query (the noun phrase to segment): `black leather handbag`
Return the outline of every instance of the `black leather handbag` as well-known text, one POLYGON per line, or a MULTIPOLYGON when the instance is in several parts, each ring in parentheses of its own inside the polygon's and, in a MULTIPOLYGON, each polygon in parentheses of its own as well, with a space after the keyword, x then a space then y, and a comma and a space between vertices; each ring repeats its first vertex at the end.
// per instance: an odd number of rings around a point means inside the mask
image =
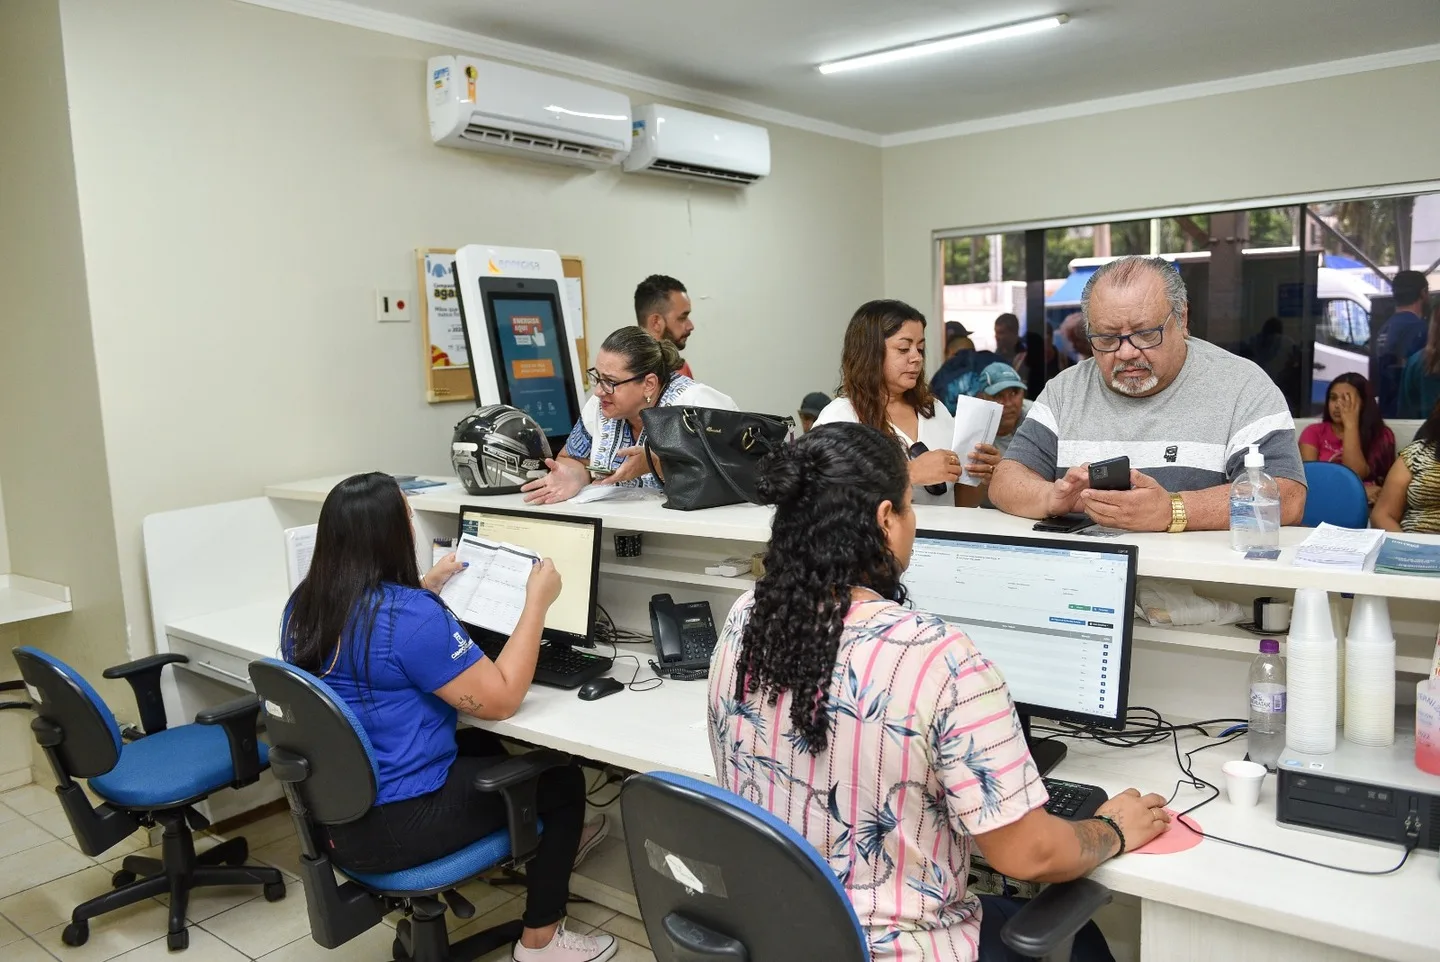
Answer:
POLYGON ((655 473, 655 461, 659 462, 666 499, 664 507, 687 511, 746 502, 757 503, 758 462, 775 447, 786 442, 793 426, 792 418, 700 407, 669 406, 644 409, 641 413, 646 439, 646 452, 655 473))

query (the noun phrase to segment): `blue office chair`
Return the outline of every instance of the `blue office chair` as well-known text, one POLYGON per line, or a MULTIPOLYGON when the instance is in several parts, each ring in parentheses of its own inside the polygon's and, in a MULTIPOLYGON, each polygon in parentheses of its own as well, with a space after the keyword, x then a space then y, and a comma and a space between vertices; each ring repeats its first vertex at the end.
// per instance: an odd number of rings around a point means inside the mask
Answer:
POLYGON ((1324 522, 1343 527, 1361 529, 1368 527, 1370 510, 1363 482, 1351 469, 1341 463, 1317 462, 1305 462, 1304 467, 1308 487, 1302 525, 1314 528, 1324 522))
POLYGON ((197 856, 192 833, 208 826, 208 821, 191 806, 220 790, 255 783, 266 764, 266 747, 257 738, 258 701, 251 695, 199 713, 194 723, 168 729, 159 686, 164 666, 187 662, 183 655, 161 654, 105 670, 106 679, 125 678, 136 694, 144 735, 125 744, 113 713, 86 680, 69 665, 33 647, 19 647, 13 654, 35 703, 31 727, 58 781, 57 793, 83 853, 96 857, 142 827, 163 826, 162 860, 128 855, 112 879, 114 890, 76 906, 61 939, 67 945, 80 946, 89 939, 89 919, 154 896, 169 894, 168 947, 180 951, 188 946, 187 912, 190 890, 203 886, 260 885, 267 900, 277 901, 286 895, 283 877, 277 868, 245 865, 249 848, 243 838, 230 839, 197 856), (90 790, 104 801, 96 808, 76 779, 87 779, 90 790))
MULTIPOLYGON (((692 778, 666 773, 630 777, 621 793, 622 814, 636 896, 656 962, 760 962, 792 958, 801 937, 810 947, 805 957, 836 962, 869 962, 868 939, 840 882, 820 854, 793 828, 765 810, 725 790, 692 778)), ((1048 887, 1006 924, 1002 934, 1010 949, 1032 958, 1069 962, 1074 935, 1111 897, 1109 890, 1089 879, 1048 887)))
POLYGON ((567 754, 544 750, 513 757, 485 771, 475 780, 478 790, 503 794, 510 825, 436 861, 394 873, 359 873, 330 863, 323 826, 351 823, 365 815, 375 803, 379 774, 369 737, 349 708, 323 681, 288 663, 267 659, 251 663, 249 671, 266 713, 271 768, 283 786, 301 846, 300 866, 313 939, 324 948, 335 949, 379 923, 387 912, 399 909, 406 916, 397 925, 393 959, 420 962, 467 962, 519 939, 522 927, 519 921, 496 926, 450 945, 444 918, 446 904, 461 918, 472 918, 475 907, 454 889, 495 867, 519 867, 537 850, 542 827, 537 819, 537 779, 547 770, 571 763, 567 754), (337 882, 336 870, 347 879, 337 882))

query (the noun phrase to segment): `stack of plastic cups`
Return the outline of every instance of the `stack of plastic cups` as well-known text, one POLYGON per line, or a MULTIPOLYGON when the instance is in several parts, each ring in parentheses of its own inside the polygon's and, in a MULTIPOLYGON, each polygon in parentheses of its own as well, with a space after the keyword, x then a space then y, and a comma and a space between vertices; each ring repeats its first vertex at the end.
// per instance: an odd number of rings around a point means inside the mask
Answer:
POLYGON ((1337 676, 1338 666, 1337 643, 1326 592, 1318 589, 1297 589, 1295 596, 1286 653, 1287 695, 1286 744, 1290 750, 1310 754, 1328 754, 1335 749, 1337 721, 1337 676))
POLYGON ((1396 646, 1385 598, 1372 596, 1357 596, 1354 601, 1345 650, 1345 678, 1344 731, 1346 740, 1366 747, 1384 747, 1393 744, 1395 735, 1395 658, 1396 646))

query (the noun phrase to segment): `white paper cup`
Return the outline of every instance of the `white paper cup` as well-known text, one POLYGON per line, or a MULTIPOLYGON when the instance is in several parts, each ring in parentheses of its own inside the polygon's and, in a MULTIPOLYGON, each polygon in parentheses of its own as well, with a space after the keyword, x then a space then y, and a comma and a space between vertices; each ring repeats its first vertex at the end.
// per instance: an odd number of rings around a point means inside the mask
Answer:
POLYGON ((1375 596, 1355 596, 1348 631, 1351 644, 1360 639, 1394 641, 1386 598, 1375 596))
POLYGON ((1293 604, 1289 635, 1292 640, 1300 638, 1324 638, 1333 639, 1335 635, 1334 627, 1330 612, 1328 595, 1324 590, 1309 588, 1301 588, 1296 591, 1293 604))
POLYGON ((1233 760, 1225 763, 1222 767, 1228 797, 1231 804, 1240 807, 1252 807, 1257 804, 1266 772, 1265 767, 1258 763, 1242 760, 1233 760))

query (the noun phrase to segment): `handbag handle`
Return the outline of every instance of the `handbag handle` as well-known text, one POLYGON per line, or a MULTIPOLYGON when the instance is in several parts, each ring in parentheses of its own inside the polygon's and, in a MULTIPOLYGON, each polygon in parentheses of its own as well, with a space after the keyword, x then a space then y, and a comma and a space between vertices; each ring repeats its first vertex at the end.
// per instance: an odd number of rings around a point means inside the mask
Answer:
MULTIPOLYGON (((733 492, 747 502, 754 504, 760 504, 759 500, 746 492, 734 481, 721 462, 715 455, 704 430, 700 430, 695 433, 701 441, 703 447, 710 459, 711 464, 724 482, 730 487, 733 492)), ((766 447, 773 449, 773 444, 766 447)), ((691 414, 687 410, 687 417, 691 414)))

